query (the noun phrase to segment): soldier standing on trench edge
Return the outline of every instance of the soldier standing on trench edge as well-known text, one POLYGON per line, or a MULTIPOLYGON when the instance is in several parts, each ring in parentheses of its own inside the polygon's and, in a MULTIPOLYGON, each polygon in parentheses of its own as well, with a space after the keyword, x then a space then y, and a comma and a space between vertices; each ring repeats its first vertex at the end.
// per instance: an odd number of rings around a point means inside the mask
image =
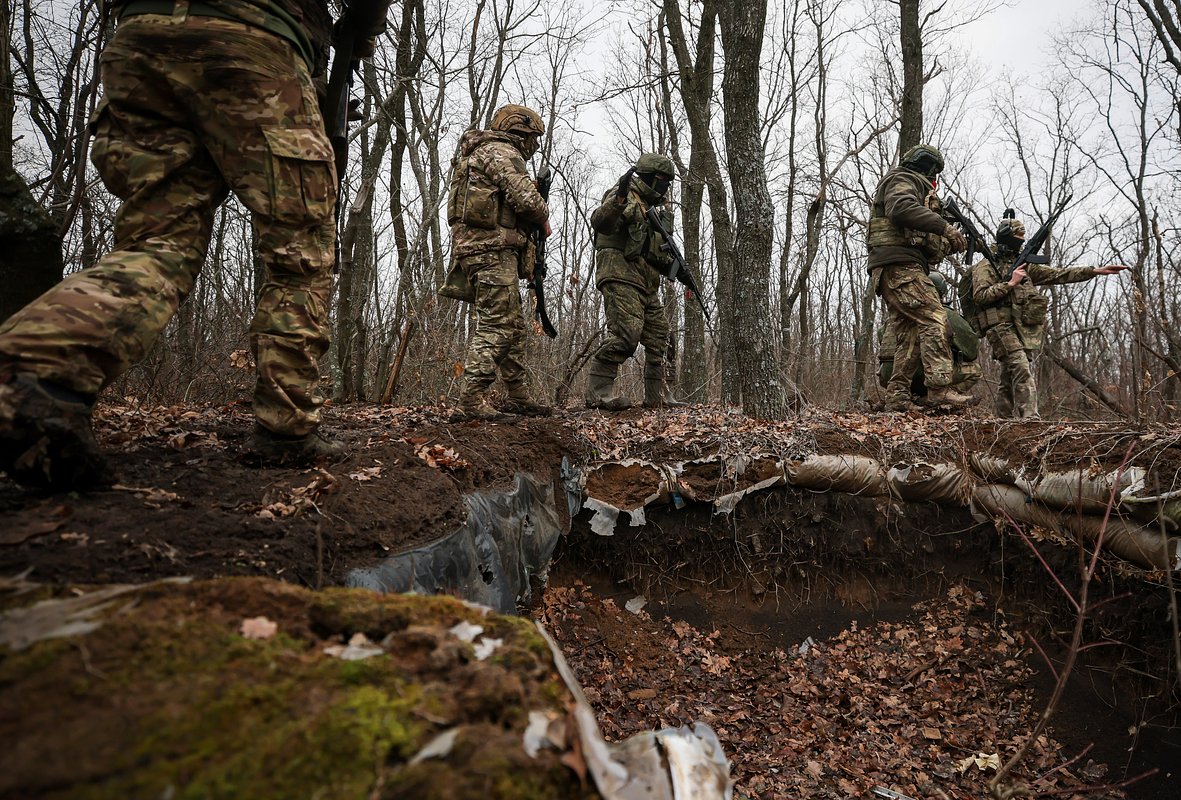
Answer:
MULTIPOLYGON (((256 425, 250 449, 265 463, 307 463, 344 457, 345 444, 322 436, 318 362, 329 346, 328 316, 335 237, 336 169, 316 90, 327 65, 333 27, 326 0, 123 0, 109 5, 117 20, 115 33, 101 54, 102 100, 92 121, 92 159, 107 188, 121 200, 113 250, 92 267, 73 274, 0 325, 0 469, 22 483, 59 488, 86 488, 112 480, 93 434, 91 413, 98 393, 144 356, 193 286, 207 255, 215 212, 231 191, 251 212, 259 259, 267 270, 249 335, 258 370, 253 402, 256 425)), ((381 0, 352 0, 354 6, 373 10, 369 18, 385 20, 381 0)))

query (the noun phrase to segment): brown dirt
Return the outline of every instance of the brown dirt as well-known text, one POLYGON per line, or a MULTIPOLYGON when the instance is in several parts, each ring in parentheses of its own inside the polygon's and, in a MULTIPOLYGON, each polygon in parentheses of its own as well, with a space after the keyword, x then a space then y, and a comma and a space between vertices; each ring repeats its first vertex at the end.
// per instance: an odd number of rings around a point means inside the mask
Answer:
POLYGON ((514 424, 484 423, 448 424, 443 414, 430 410, 351 408, 330 410, 328 426, 351 446, 349 459, 321 470, 258 468, 238 460, 252 424, 248 407, 139 409, 123 404, 108 404, 97 414, 96 427, 119 480, 114 490, 50 496, 24 490, 0 478, 0 575, 32 569, 32 579, 60 583, 136 582, 171 575, 195 576, 262 575, 312 586, 339 584, 350 569, 371 564, 392 553, 426 544, 455 529, 463 519, 462 495, 478 488, 508 487, 518 470, 545 478, 556 474, 563 453, 579 452, 566 426, 553 420, 523 420, 514 424), (433 468, 417 453, 433 448, 455 452, 456 460, 443 459, 433 468))

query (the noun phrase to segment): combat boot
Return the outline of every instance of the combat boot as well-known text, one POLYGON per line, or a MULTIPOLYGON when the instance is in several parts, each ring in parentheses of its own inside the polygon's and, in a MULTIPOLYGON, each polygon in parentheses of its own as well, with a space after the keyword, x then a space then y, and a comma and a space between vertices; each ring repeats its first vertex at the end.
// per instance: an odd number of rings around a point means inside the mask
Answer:
POLYGON ((665 385, 663 367, 646 365, 644 373, 644 385, 645 395, 643 403, 644 408, 683 408, 689 404, 671 398, 671 393, 665 385))
POLYGON ((885 400, 885 409, 887 412, 904 413, 917 410, 918 406, 908 397, 892 397, 885 400))
POLYGON ((963 394, 949 387, 929 387, 925 404, 933 407, 954 410, 967 408, 973 406, 978 402, 978 398, 971 395, 963 394))
POLYGON ((554 413, 552 407, 535 401, 531 398, 524 384, 509 386, 508 398, 500 407, 501 411, 511 414, 525 416, 548 417, 554 413))
POLYGON ((604 364, 596 361, 592 365, 588 373, 588 386, 585 398, 587 409, 599 409, 616 412, 630 409, 632 405, 630 399, 614 393, 614 385, 618 369, 617 365, 604 364))
POLYGON ((472 387, 466 384, 460 395, 458 412, 452 417, 453 422, 479 420, 490 421, 503 419, 503 415, 487 401, 486 388, 482 387, 472 387))
POLYGON ((333 463, 344 459, 349 453, 344 441, 329 438, 318 429, 306 435, 286 435, 273 432, 256 423, 250 445, 250 458, 258 463, 270 466, 309 466, 321 463, 333 463))
POLYGON ((91 419, 93 399, 27 373, 17 373, 0 379, 0 468, 16 481, 30 486, 60 490, 93 488, 111 485, 113 477, 95 439, 91 419))

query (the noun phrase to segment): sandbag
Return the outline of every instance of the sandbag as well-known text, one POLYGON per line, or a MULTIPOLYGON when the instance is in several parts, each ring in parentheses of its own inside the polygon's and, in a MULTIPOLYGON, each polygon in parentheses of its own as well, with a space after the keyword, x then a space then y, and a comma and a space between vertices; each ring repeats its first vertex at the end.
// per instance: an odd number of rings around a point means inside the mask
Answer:
POLYGON ((784 465, 789 485, 817 491, 837 491, 856 495, 877 497, 889 494, 885 471, 880 462, 864 456, 842 455, 815 455, 802 462, 790 461, 784 465))

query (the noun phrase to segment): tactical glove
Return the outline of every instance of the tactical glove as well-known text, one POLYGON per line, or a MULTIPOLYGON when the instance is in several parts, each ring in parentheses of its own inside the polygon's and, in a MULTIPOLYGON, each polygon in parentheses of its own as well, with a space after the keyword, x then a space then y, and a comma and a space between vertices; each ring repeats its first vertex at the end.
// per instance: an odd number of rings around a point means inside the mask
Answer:
POLYGON ((955 226, 948 224, 945 229, 942 235, 948 240, 950 247, 950 252, 955 253, 964 252, 967 247, 967 242, 965 237, 961 231, 955 226))
POLYGON ((616 195, 616 200, 623 200, 627 197, 630 190, 630 185, 634 172, 634 168, 629 168, 622 176, 617 186, 616 195))

